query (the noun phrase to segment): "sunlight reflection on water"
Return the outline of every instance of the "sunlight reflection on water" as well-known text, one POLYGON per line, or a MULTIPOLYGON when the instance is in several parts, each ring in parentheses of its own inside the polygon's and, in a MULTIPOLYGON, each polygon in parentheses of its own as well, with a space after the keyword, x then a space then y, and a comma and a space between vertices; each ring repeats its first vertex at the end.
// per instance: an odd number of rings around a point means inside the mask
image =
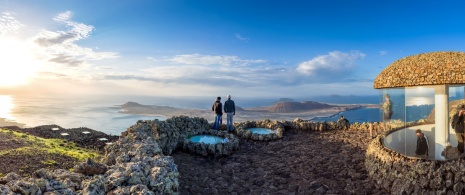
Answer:
POLYGON ((0 118, 5 118, 9 120, 14 120, 13 116, 11 115, 11 111, 15 106, 12 100, 12 97, 8 95, 0 95, 0 118))

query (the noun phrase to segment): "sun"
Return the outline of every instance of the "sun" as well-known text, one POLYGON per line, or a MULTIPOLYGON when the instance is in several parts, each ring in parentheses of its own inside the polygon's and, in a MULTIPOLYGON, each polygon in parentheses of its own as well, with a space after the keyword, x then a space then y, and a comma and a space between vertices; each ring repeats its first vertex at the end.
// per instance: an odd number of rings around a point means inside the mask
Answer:
POLYGON ((38 66, 38 61, 34 60, 33 53, 33 49, 32 44, 30 44, 26 41, 19 40, 14 38, 10 38, 0 37, 0 87, 13 87, 26 84, 29 80, 34 75, 37 70, 38 66))

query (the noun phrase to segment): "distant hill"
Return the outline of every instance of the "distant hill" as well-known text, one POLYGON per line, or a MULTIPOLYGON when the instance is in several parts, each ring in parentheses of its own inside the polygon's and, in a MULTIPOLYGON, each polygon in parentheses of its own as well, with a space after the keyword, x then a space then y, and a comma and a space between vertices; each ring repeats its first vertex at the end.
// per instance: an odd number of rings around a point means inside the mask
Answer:
POLYGON ((130 107, 145 107, 145 105, 142 105, 138 103, 134 102, 128 102, 120 106, 123 108, 130 107))
MULTIPOLYGON (((457 110, 456 109, 459 104, 464 104, 465 102, 464 100, 460 99, 458 100, 454 100, 449 102, 449 118, 450 118, 455 114, 457 110)), ((428 114, 427 120, 431 122, 434 122, 435 116, 435 111, 434 107, 429 115, 428 114)))
POLYGON ((285 113, 300 112, 318 109, 330 108, 335 107, 335 106, 327 104, 310 101, 307 101, 303 102, 278 102, 271 106, 266 109, 268 112, 277 113, 285 113))
POLYGON ((295 100, 290 98, 281 98, 276 102, 295 102, 295 100))

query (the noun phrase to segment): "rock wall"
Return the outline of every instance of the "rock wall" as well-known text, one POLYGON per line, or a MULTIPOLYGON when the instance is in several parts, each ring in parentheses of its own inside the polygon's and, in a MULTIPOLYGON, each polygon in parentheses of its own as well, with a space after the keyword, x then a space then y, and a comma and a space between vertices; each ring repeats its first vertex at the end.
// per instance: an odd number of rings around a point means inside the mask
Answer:
POLYGON ((187 138, 183 141, 182 145, 182 149, 187 152, 193 153, 205 156, 212 155, 216 157, 227 156, 231 155, 235 151, 239 148, 239 141, 236 136, 225 131, 209 130, 202 133, 204 135, 211 135, 220 137, 227 138, 228 141, 214 144, 208 144, 200 142, 192 142, 187 138))
POLYGON ((371 143, 368 147, 365 160, 365 165, 369 175, 376 181, 376 185, 389 191, 393 194, 463 194, 465 187, 465 160, 462 158, 444 161, 437 161, 407 157, 384 147, 383 140, 387 133, 378 135, 371 143))
POLYGON ((197 117, 193 117, 193 118, 185 116, 175 116, 177 117, 172 117, 164 121, 155 120, 151 121, 143 121, 147 124, 147 128, 150 128, 153 136, 162 150, 165 155, 169 155, 176 149, 182 147, 185 139, 194 135, 202 134, 210 130, 210 125, 206 119, 197 117))
POLYGON ((263 120, 265 121, 249 121, 237 123, 235 123, 235 128, 234 132, 240 137, 244 139, 248 139, 258 141, 271 141, 282 138, 284 130, 285 130, 283 123, 276 121, 271 121, 268 119, 263 120), (249 130, 248 129, 250 128, 266 128, 271 129, 276 131, 275 133, 267 134, 259 134, 253 133, 249 130))
POLYGON ((172 157, 163 155, 157 139, 153 136, 151 122, 147 121, 138 121, 135 125, 131 126, 127 131, 123 133, 119 140, 110 145, 105 148, 105 155, 103 159, 104 164, 88 161, 76 166, 76 173, 66 170, 47 170, 43 169, 36 171, 32 178, 22 178, 14 173, 10 173, 0 179, 0 194, 81 194, 178 194, 179 182, 179 173, 172 157))

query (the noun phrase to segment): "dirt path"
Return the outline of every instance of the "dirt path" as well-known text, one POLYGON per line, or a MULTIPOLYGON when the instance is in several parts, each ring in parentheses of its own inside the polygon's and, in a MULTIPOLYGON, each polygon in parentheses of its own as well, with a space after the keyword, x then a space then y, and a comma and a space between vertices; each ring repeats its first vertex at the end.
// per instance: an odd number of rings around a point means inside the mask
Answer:
POLYGON ((296 131, 292 130, 285 132, 283 139, 275 142, 257 142, 241 141, 240 150, 231 156, 218 159, 206 158, 177 151, 173 156, 180 172, 181 194, 382 194, 386 193, 375 188, 373 181, 369 178, 364 166, 365 150, 370 140, 366 132, 357 131, 332 131, 323 133, 307 131, 296 131))

